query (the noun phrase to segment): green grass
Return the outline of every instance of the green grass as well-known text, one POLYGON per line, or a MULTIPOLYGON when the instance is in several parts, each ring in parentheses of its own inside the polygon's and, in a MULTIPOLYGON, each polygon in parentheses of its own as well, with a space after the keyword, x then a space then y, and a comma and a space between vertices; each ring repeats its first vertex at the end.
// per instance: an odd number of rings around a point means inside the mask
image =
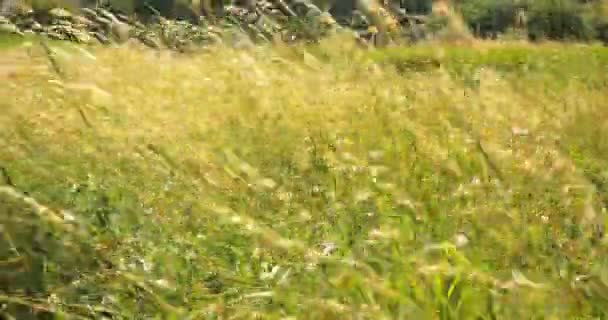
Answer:
POLYGON ((14 49, 18 49, 20 47, 27 47, 28 45, 33 43, 38 44, 40 41, 42 39, 50 43, 56 47, 63 48, 70 47, 74 46, 74 43, 66 41, 51 39, 39 35, 31 34, 27 34, 23 36, 19 35, 9 34, 0 34, 0 51, 6 51, 14 49))
POLYGON ((13 48, 18 46, 24 42, 25 37, 19 35, 7 34, 0 34, 0 50, 3 50, 13 48))
POLYGON ((452 319, 600 319, 608 316, 607 242, 601 235, 608 198, 608 89, 608 50, 591 46, 532 46, 478 44, 474 47, 421 47, 367 51, 357 50, 347 41, 332 39, 310 47, 280 47, 243 51, 216 48, 195 56, 177 56, 125 47, 97 49, 94 59, 68 47, 57 56, 67 75, 62 79, 50 71, 23 69, 9 87, 0 88, 0 108, 0 164, 11 187, 0 187, 0 270, 13 271, 14 277, 0 277, 0 300, 10 306, 3 311, 27 320, 29 307, 49 313, 95 318, 105 311, 121 319, 452 319), (442 67, 405 68, 401 66, 421 64, 431 56, 442 67), (61 210, 68 210, 77 222, 66 223, 61 210), (38 207, 24 200, 23 191, 38 202, 38 207))

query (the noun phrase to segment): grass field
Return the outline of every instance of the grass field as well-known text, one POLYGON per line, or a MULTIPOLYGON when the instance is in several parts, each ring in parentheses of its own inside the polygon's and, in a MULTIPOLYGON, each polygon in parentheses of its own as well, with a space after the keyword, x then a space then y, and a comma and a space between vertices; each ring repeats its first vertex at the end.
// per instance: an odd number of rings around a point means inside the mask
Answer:
POLYGON ((0 74, 0 141, 0 304, 6 304, 0 318, 34 319, 30 309, 67 318, 166 319, 603 319, 608 317, 608 243, 603 233, 608 197, 608 48, 591 46, 476 43, 468 46, 432 45, 364 52, 342 39, 331 39, 314 46, 260 48, 246 52, 220 48, 187 57, 129 47, 96 49, 88 53, 69 46, 56 51, 56 73, 38 45, 4 50, 0 57, 11 57, 11 71, 0 74))
POLYGON ((15 47, 16 46, 21 42, 23 37, 16 35, 7 35, 3 34, 0 38, 0 49, 4 49, 4 50, 15 47))

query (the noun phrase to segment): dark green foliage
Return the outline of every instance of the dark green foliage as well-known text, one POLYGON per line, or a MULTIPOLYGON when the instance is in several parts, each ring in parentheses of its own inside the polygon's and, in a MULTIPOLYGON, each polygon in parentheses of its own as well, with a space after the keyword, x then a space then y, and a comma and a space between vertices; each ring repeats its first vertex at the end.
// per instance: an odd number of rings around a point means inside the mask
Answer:
POLYGON ((476 35, 481 37, 494 36, 498 33, 502 33, 512 26, 515 19, 516 13, 518 6, 514 0, 471 0, 465 2, 461 8, 463 16, 469 27, 473 30, 476 35))
POLYGON ((432 9, 432 0, 401 0, 401 6, 405 9, 408 14, 427 14, 431 13, 432 9))
POLYGON ((601 4, 592 8, 592 14, 590 19, 595 33, 595 37, 606 44, 608 44, 608 13, 605 7, 602 7, 601 4))
POLYGON ((595 25, 595 29, 597 38, 606 44, 608 44, 608 19, 604 19, 603 21, 598 21, 595 25))
POLYGON ((354 0, 342 0, 340 1, 336 1, 332 7, 329 11, 336 19, 348 19, 352 12, 356 7, 356 1, 354 0))
POLYGON ((601 3, 597 1, 558 0, 521 1, 512 0, 466 0, 457 2, 457 7, 471 30, 479 37, 495 37, 499 34, 505 33, 514 27, 527 28, 529 39, 534 40, 546 39, 555 40, 590 40, 594 38, 607 39, 608 29, 607 17, 593 6, 601 3))
POLYGON ((445 16, 435 15, 430 15, 429 18, 425 24, 425 26, 430 33, 435 33, 447 27, 449 22, 449 18, 445 16))
POLYGON ((529 12, 528 29, 529 36, 531 40, 535 40, 544 38, 556 40, 574 39, 587 40, 593 38, 593 28, 589 21, 583 16, 583 9, 580 4, 572 0, 542 0, 533 2, 529 12))
POLYGON ((156 15, 159 15, 167 17, 172 18, 174 17, 175 9, 175 0, 152 0, 148 1, 140 0, 133 0, 133 10, 139 15, 143 17, 148 17, 156 15))

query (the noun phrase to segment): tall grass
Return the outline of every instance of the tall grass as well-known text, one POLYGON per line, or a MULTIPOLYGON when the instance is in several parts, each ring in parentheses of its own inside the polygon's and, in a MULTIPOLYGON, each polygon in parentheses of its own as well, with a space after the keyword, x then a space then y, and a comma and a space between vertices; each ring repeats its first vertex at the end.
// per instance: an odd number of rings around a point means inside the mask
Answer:
MULTIPOLYGON (((0 161, 5 186, 0 187, 0 270, 13 272, 12 277, 0 277, 0 302, 9 305, 3 312, 26 320, 31 311, 89 318, 112 315, 120 319, 168 318, 179 319, 441 319, 602 318, 608 314, 607 246, 602 233, 608 196, 607 49, 587 46, 536 47, 478 44, 474 47, 443 46, 365 51, 354 48, 348 41, 331 39, 314 46, 261 48, 242 52, 219 47, 195 56, 180 56, 128 47, 96 49, 92 55, 64 47, 55 54, 66 75, 23 66, 0 91, 0 161)), ((33 47, 31 55, 44 55, 33 47)))

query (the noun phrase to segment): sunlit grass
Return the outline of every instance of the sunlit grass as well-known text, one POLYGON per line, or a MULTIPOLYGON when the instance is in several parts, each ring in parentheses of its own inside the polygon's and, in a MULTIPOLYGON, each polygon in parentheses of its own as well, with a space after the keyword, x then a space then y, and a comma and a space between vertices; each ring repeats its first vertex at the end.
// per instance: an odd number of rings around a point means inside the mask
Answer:
POLYGON ((0 37, 0 49, 5 49, 14 47, 23 42, 23 37, 18 35, 8 34, 1 34, 0 37))
MULTIPOLYGON (((149 315, 179 319, 286 318, 325 319, 493 319, 606 317, 608 304, 607 249, 602 233, 608 196, 608 114, 607 49, 590 46, 534 47, 518 45, 460 47, 440 46, 363 52, 346 41, 332 39, 310 47, 280 47, 241 51, 219 48, 189 57, 126 47, 98 49, 91 55, 64 47, 55 55, 66 75, 63 79, 51 71, 22 69, 0 102, 0 163, 11 186, 0 191, 0 222, 3 234, 0 268, 14 270, 8 263, 22 259, 36 262, 16 273, 27 282, 0 279, 0 302, 10 302, 9 312, 23 312, 18 305, 74 315, 109 313, 125 319, 141 319, 149 315), (43 220, 19 192, 25 192, 40 206, 48 206, 57 217, 82 223, 84 228, 58 229, 56 219, 43 220), (27 283, 35 287, 29 295, 21 291, 27 283), (40 233, 55 240, 42 241, 40 233)), ((32 48, 32 56, 44 55, 38 48, 32 48)))

